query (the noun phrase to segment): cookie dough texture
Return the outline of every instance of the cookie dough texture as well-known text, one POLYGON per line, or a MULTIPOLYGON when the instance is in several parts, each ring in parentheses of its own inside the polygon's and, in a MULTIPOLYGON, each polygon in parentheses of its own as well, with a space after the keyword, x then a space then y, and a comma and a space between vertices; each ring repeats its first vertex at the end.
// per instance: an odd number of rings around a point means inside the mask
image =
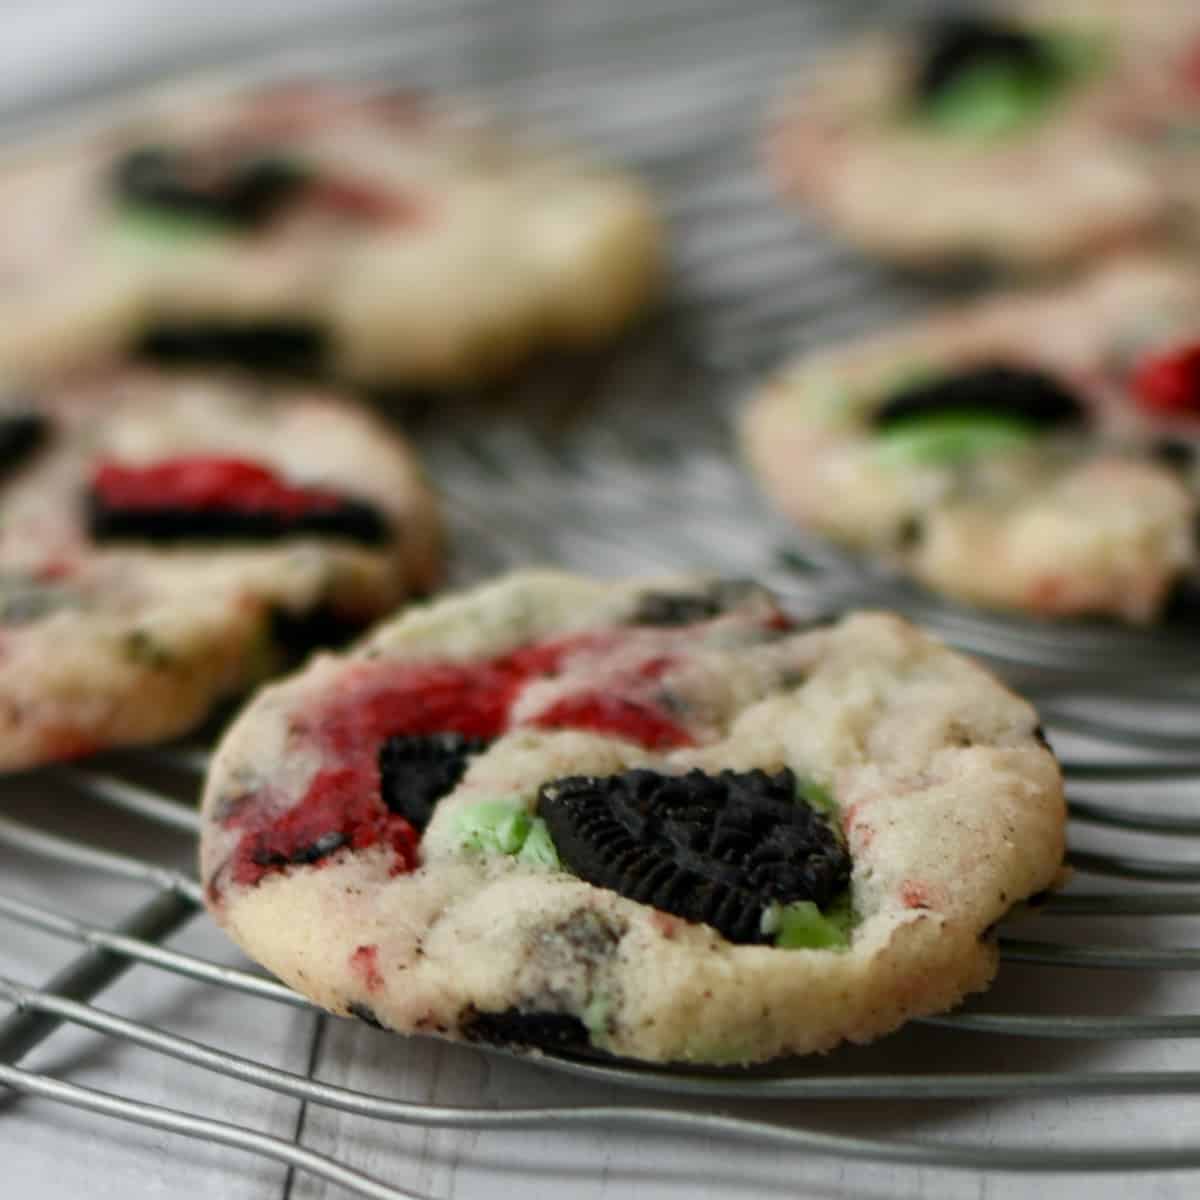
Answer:
POLYGON ((107 747, 157 741, 184 732, 204 717, 218 700, 237 694, 282 663, 273 634, 280 622, 301 622, 319 612, 347 625, 362 624, 434 582, 439 566, 439 530, 433 499, 407 446, 370 416, 315 390, 273 390, 226 379, 128 370, 80 379, 40 394, 33 402, 51 421, 45 444, 0 483, 0 769, 14 769, 107 747), (338 538, 303 536, 265 543, 229 539, 164 545, 130 540, 97 544, 89 535, 84 495, 96 463, 150 464, 183 456, 231 457, 256 462, 295 482, 326 487, 368 502, 383 515, 391 535, 379 546, 363 546, 338 538))
MULTIPOLYGON (((323 763, 310 731, 323 705, 363 662, 404 664, 473 660, 569 633, 626 626, 649 583, 601 583, 555 573, 525 572, 387 623, 348 657, 322 657, 301 674, 259 694, 221 744, 205 791, 201 864, 212 914, 248 953, 298 990, 335 1012, 366 1014, 393 1030, 463 1037, 481 1011, 571 1014, 585 1021, 595 1048, 646 1060, 741 1064, 873 1039, 917 1015, 944 1010, 991 981, 998 961, 991 928, 1014 904, 1056 882, 1064 851, 1064 807, 1059 766, 1038 735, 1035 711, 975 664, 939 645, 896 616, 855 614, 830 627, 765 636, 756 600, 683 632, 684 654, 661 679, 674 710, 697 734, 695 747, 655 754, 619 738, 523 725, 541 688, 588 684, 602 675, 596 660, 568 660, 561 680, 536 684, 517 701, 510 730, 473 761, 457 788, 441 801, 424 836, 417 869, 399 874, 386 850, 341 850, 321 862, 275 870, 249 886, 237 883, 230 868, 247 812, 264 805, 280 815, 297 806, 323 763), (638 765, 669 772, 791 768, 829 790, 853 859, 852 900, 858 920, 847 950, 793 950, 730 944, 708 926, 691 924, 556 871, 463 850, 454 833, 464 811, 502 797, 533 807, 540 784, 565 775, 615 773, 638 765)), ((680 630, 640 629, 638 654, 678 653, 680 630)))
POLYGON ((24 153, 0 177, 6 222, 0 237, 0 366, 10 374, 32 374, 125 347, 155 329, 298 327, 313 339, 308 365, 365 384, 447 387, 479 381, 506 371, 539 346, 580 347, 609 339, 648 303, 656 288, 662 259, 659 218, 648 192, 630 176, 591 163, 564 147, 507 131, 472 106, 310 81, 231 93, 208 87, 146 100, 144 113, 85 139, 24 153), (118 164, 133 151, 150 148, 188 160, 188 181, 233 169, 230 164, 270 161, 303 171, 311 183, 250 229, 125 202, 113 182, 118 164))
POLYGON ((1186 268, 1142 257, 1114 265, 1082 283, 1037 293, 988 299, 883 335, 807 355, 777 373, 744 410, 741 428, 744 456, 775 504, 798 524, 889 562, 937 591, 970 603, 1046 616, 1101 615, 1144 624, 1160 614, 1175 582, 1196 569, 1195 526, 1200 486, 1149 452, 1159 436, 1194 437, 1140 412, 1130 393, 1129 375, 1141 352, 1200 333, 1200 277, 1186 268), (895 463, 882 454, 870 417, 892 388, 913 372, 935 374, 996 362, 1045 370, 1066 383, 1089 410, 1084 428, 1040 436, 1021 448, 955 463, 895 463))
POLYGON ((875 256, 920 270, 979 264, 1019 272, 1038 272, 1078 264, 1161 237, 1196 213, 1197 155, 1193 133, 1200 124, 1200 88, 1193 85, 1189 55, 1200 40, 1200 11, 1186 0, 1042 0, 1001 9, 1027 28, 1091 44, 1097 63, 1050 102, 1044 114, 1004 134, 981 136, 938 130, 912 115, 913 81, 920 55, 920 30, 871 33, 829 61, 781 99, 770 113, 764 151, 768 170, 782 194, 812 205, 845 238, 875 256))

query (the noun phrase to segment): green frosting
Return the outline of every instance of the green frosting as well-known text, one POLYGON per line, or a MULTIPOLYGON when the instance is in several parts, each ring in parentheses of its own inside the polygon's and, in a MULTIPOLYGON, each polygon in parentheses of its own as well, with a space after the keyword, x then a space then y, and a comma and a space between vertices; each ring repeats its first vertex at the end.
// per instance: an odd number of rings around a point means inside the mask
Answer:
POLYGON ((544 867, 550 869, 560 869, 561 863, 545 822, 540 818, 531 818, 529 830, 517 855, 519 860, 530 865, 544 867))
POLYGON ((815 781, 806 779, 800 782, 797 789, 798 797, 807 803, 809 807, 827 817, 836 813, 837 809, 836 801, 829 790, 815 781))
POLYGON ((1018 131, 1042 119, 1066 90, 1082 77, 1094 71, 1103 59, 1103 41, 1094 37, 1058 34, 1044 36, 1042 40, 1049 61, 1044 70, 1007 62, 982 62, 961 72, 936 95, 920 103, 917 112, 919 120, 939 133, 985 139, 1018 131))
POLYGON ((532 865, 555 869, 559 867, 559 860, 544 821, 531 815, 519 800, 497 800, 480 803, 458 813, 456 828, 459 849, 483 853, 515 856, 519 861, 532 865))
POLYGON ((964 71, 938 94, 921 105, 920 112, 923 121, 941 133, 987 138, 1010 133, 1040 118, 1062 87, 1062 78, 1056 73, 1036 73, 1004 63, 981 63, 964 71))
POLYGON ((854 917, 849 891, 846 891, 831 903, 823 913, 813 901, 799 901, 784 905, 773 903, 764 910, 762 923, 763 933, 774 934, 774 945, 780 949, 819 949, 842 950, 848 948, 854 917))
MULTIPOLYGON (((764 934, 773 935, 775 947, 782 949, 844 949, 849 945, 850 933, 855 921, 849 888, 832 901, 823 912, 813 901, 798 901, 787 904, 772 902, 762 912, 761 927, 764 934)), ((814 810, 829 818, 837 814, 837 803, 829 789, 811 779, 803 779, 798 786, 798 796, 814 810)))
POLYGON ((142 248, 149 246, 160 248, 181 248, 226 235, 229 231, 220 222, 192 215, 183 215, 161 212, 142 206, 127 204, 117 210, 111 228, 113 238, 117 243, 142 248))
POLYGON ((951 464, 981 455, 1019 448, 1036 436, 1030 425, 1017 419, 981 412, 962 412, 913 417, 896 423, 878 434, 877 455, 886 465, 951 464))
POLYGON ((605 992, 596 992, 591 996, 581 1016, 584 1025, 588 1031, 591 1044, 598 1047, 602 1047, 608 1033, 609 1020, 614 1007, 613 998, 605 992))

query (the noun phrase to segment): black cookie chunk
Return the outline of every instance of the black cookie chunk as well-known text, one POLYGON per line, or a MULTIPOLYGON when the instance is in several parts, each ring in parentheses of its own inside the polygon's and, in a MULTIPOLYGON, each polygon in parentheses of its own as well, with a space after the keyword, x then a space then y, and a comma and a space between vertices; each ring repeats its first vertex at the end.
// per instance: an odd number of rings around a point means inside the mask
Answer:
POLYGON ((1164 608, 1164 619, 1170 625, 1196 628, 1200 627, 1200 577, 1189 575, 1177 580, 1170 593, 1164 608))
POLYGON ((698 770, 670 776, 639 769, 607 777, 574 776, 544 784, 539 793, 538 808, 564 865, 589 882, 691 921, 710 925, 735 943, 765 943, 771 939, 761 929, 761 915, 767 903, 809 900, 823 907, 849 883, 849 854, 831 826, 798 795, 795 774, 786 768, 772 775, 760 770, 709 775, 698 770))
POLYGON ((499 1011, 468 1010, 460 1026, 461 1035, 468 1040, 509 1047, 536 1047, 553 1050, 579 1050, 589 1048, 589 1039, 587 1029, 579 1018, 564 1013, 525 1011, 514 1007, 499 1011))
POLYGON ((161 544, 218 541, 274 542, 291 537, 341 538, 372 547, 386 542, 393 536, 382 514, 369 504, 354 500, 343 499, 337 506, 296 514, 285 514, 268 509, 206 508, 193 510, 176 506, 123 508, 109 502, 93 488, 87 496, 87 521, 90 535, 95 542, 147 541, 161 544))
POLYGON ((349 844, 350 838, 346 833, 332 832, 319 837, 315 842, 300 845, 286 853, 264 849, 256 850, 252 857, 255 865, 265 868, 281 867, 291 865, 311 865, 329 856, 349 844))
POLYGON ((0 412, 0 478, 6 475, 21 465, 44 441, 48 432, 48 421, 39 414, 28 411, 0 412))
POLYGON ((998 364, 988 364, 908 385, 891 394, 872 416, 874 427, 883 430, 915 417, 982 414, 1015 418, 1040 429, 1080 423, 1085 419, 1085 411, 1079 400, 1055 378, 1041 371, 998 364))
POLYGON ((230 321, 205 320, 191 323, 158 323, 144 332, 135 346, 135 353, 167 364, 224 363, 261 370, 302 374, 321 373, 326 360, 328 341, 325 331, 314 323, 296 320, 234 322, 230 321))
POLYGON ((293 611, 280 607, 272 608, 268 618, 271 639, 289 661, 297 660, 317 648, 337 649, 349 642, 362 628, 362 621, 354 621, 346 614, 324 604, 305 611, 293 611))
POLYGON ((1151 445, 1150 452, 1155 460, 1179 472, 1187 473, 1195 466, 1200 455, 1200 444, 1178 438, 1160 438, 1151 445))
POLYGON ((310 173, 296 163, 273 157, 253 157, 227 162, 209 162, 181 150, 163 146, 142 146, 121 157, 113 168, 113 190, 120 200, 129 205, 168 214, 210 220, 239 229, 257 229, 303 192, 310 180, 310 173))
POLYGON ((464 774, 470 758, 486 749, 488 743, 481 739, 466 737, 456 733, 441 733, 430 735, 396 735, 386 740, 379 753, 382 798, 390 811, 404 817, 418 832, 425 829, 439 800, 455 788, 464 774))
POLYGON ((967 71, 982 65, 1002 65, 1035 79, 1050 79, 1058 72, 1058 65, 1043 39, 1018 27, 977 15, 959 14, 940 16, 928 24, 923 41, 921 59, 915 81, 915 90, 919 100, 930 101, 941 95, 967 71))
POLYGON ((641 595, 631 620, 634 625, 657 626, 680 626, 715 618, 735 607, 755 593, 764 591, 755 582, 744 580, 726 580, 714 582, 702 590, 688 592, 671 592, 649 591, 641 595))

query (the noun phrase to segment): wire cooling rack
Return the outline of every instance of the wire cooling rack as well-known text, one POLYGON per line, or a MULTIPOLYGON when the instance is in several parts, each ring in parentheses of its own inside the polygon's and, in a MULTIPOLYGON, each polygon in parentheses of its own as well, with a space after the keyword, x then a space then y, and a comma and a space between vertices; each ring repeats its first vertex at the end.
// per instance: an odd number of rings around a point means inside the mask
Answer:
MULTIPOLYGON (((930 296, 859 262, 796 214, 772 205, 753 166, 751 137, 768 92, 852 23, 890 15, 898 5, 702 0, 413 3, 294 30, 286 48, 243 41, 226 49, 254 59, 243 72, 329 71, 469 88, 639 167, 659 185, 673 231, 673 282, 666 310, 614 352, 547 366, 506 390, 394 411, 416 436, 448 508, 456 583, 538 560, 614 575, 697 568, 765 579, 800 617, 820 618, 849 604, 893 604, 991 662, 1036 697, 1053 741, 1067 757, 1075 879, 1069 889, 1000 931, 1005 966, 994 990, 954 1014, 917 1023, 874 1046, 749 1072, 675 1071, 549 1054, 521 1063, 496 1051, 398 1039, 315 1013, 305 999, 251 969, 209 937, 190 860, 204 745, 179 746, 35 773, 0 787, 0 1072, 0 1147, 32 1097, 52 1131, 70 1108, 99 1114, 102 1138, 135 1140, 146 1164, 184 1152, 171 1134, 246 1153, 216 1166, 237 1194, 411 1196, 503 1192, 517 1168, 486 1135, 545 1154, 549 1133, 602 1182, 622 1178, 621 1153, 647 1164, 675 1163, 675 1186, 721 1194, 805 1178, 828 1194, 902 1194, 896 1176, 871 1174, 871 1163, 910 1170, 904 1195, 927 1195, 923 1166, 983 1171, 1168 1172, 1200 1168, 1200 1054, 1199 950, 1187 944, 1200 899, 1195 798, 1200 790, 1200 640, 1179 629, 1166 635, 985 617, 935 600, 799 534, 770 515, 729 456, 730 407, 782 353, 908 314, 930 296), (254 1156, 286 1165, 283 1178, 255 1174, 254 1156), (694 1158, 712 1172, 696 1183, 683 1164, 694 1158), (778 1174, 755 1176, 756 1162, 774 1155, 778 1174), (616 1148, 592 1158, 584 1135, 616 1148), (720 1169, 745 1144, 735 1178, 720 1169), (442 1088, 444 1075, 483 1080, 442 1088), (121 899, 92 904, 111 884, 121 899)), ((57 96, 65 113, 110 97, 112 80, 98 79, 57 96)), ((568 1163, 539 1169, 557 1195, 583 1194, 568 1163)), ((184 54, 146 67, 145 79, 198 66, 184 54)), ((152 1166, 118 1194, 156 1194, 152 1166)), ((63 115, 42 99, 19 123, 63 115)), ((540 1175, 518 1176, 533 1195, 540 1175)))
MULTIPOLYGON (((271 1158, 367 1197, 414 1196, 290 1140, 19 1067, 18 1062, 64 1023, 262 1089, 368 1120, 433 1129, 509 1130, 625 1126, 645 1137, 667 1133, 766 1143, 788 1151, 858 1160, 980 1169, 1087 1171, 1200 1167, 1200 1145, 1118 1148, 1089 1145, 1028 1146, 870 1137, 712 1112, 711 1102, 893 1099, 916 1105, 945 1100, 1193 1095, 1200 1090, 1200 1071, 1159 1068, 1100 1071, 1071 1067, 1037 1070, 848 1071, 802 1062, 756 1071, 679 1071, 545 1054, 539 1064, 592 1081, 663 1092, 700 1102, 690 1110, 631 1102, 553 1106, 464 1107, 405 1102, 388 1093, 336 1086, 189 1038, 138 1015, 127 1017, 88 1002, 129 969, 179 974, 204 992, 205 1003, 220 1005, 231 992, 244 993, 267 1007, 309 1008, 308 1002, 269 977, 169 947, 168 938, 200 913, 201 895, 195 876, 149 857, 103 849, 20 820, 0 817, 0 846, 30 867, 47 863, 135 882, 145 896, 112 927, 70 909, 0 891, 0 919, 84 948, 41 987, 0 972, 0 997, 16 1010, 0 1024, 0 1083, 25 1094, 271 1158)), ((1156 974, 1200 969, 1200 949, 1155 945, 1153 935, 1131 945, 1094 939, 1096 923, 1134 917, 1141 924, 1200 912, 1200 891, 1162 887, 1200 882, 1200 864, 1171 855, 1132 854, 1120 837, 1112 850, 1075 850, 1071 863, 1085 878, 1117 881, 1116 890, 1080 890, 1048 898, 1025 936, 1001 937, 1005 961, 1052 972, 1156 974), (1070 926, 1089 925, 1082 941, 1070 926)), ((1200 783, 1200 739, 1179 737, 1175 749, 1193 754, 1169 763, 1078 759, 1066 763, 1075 829, 1191 837, 1200 834, 1200 820, 1179 803, 1178 786, 1200 783)), ((144 753, 136 764, 66 767, 40 773, 35 782, 43 795, 104 806, 156 831, 194 834, 197 816, 190 805, 208 754, 202 749, 182 747, 144 753), (149 770, 174 776, 174 788, 132 781, 149 770)), ((998 1041, 1135 1042, 1193 1038, 1200 1032, 1200 1014, 1054 1011, 990 1011, 976 1004, 965 1011, 920 1022, 928 1032, 977 1034, 998 1041)), ((1149 748, 1145 737, 1126 731, 1115 745, 1132 750, 1149 748)), ((1072 1005, 1084 998, 1065 988, 1072 1005)))

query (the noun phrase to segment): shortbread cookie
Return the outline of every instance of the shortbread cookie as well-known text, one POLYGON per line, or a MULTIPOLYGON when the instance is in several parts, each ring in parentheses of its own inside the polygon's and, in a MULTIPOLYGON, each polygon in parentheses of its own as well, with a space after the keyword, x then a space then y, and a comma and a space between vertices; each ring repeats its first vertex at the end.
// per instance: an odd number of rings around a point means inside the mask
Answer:
POLYGON ((904 33, 875 34, 816 72, 810 83, 784 102, 772 117, 767 146, 769 170, 783 191, 816 205, 842 234, 874 254, 917 268, 954 266, 967 262, 1023 270, 1064 265, 1160 236, 1187 207, 1188 175, 1196 182, 1194 126, 1200 129, 1200 9, 1186 0, 1036 0, 995 14, 942 16, 904 33))
POLYGON ((260 693, 219 746, 203 799, 201 871, 212 914, 251 956, 324 1007, 398 1031, 670 1061, 742 1063, 873 1039, 916 1015, 943 1010, 991 981, 998 960, 991 929, 1014 905, 1057 881, 1065 847, 1060 769, 1038 732, 1036 712, 982 669, 889 614, 852 615, 830 628, 795 630, 769 594, 751 585, 679 581, 603 583, 551 572, 524 572, 385 624, 348 656, 318 658, 300 675, 260 693))
POLYGON ((0 367, 25 372, 130 343, 168 359, 232 359, 256 366, 323 371, 368 384, 448 386, 503 372, 538 345, 578 346, 609 338, 646 304, 658 279, 661 255, 659 223, 647 193, 628 176, 589 164, 563 149, 512 136, 470 109, 420 97, 312 83, 177 101, 117 130, 15 165, 0 181, 9 219, 0 242, 0 367))
POLYGON ((372 418, 317 392, 272 393, 230 380, 123 371, 72 383, 9 403, 0 419, 0 767, 13 769, 107 747, 153 741, 181 733, 202 719, 214 705, 283 666, 289 648, 364 624, 433 581, 437 565, 437 523, 431 497, 407 448, 372 418))
POLYGON ((743 442, 748 461, 780 509, 804 526, 885 559, 943 593, 970 602, 1047 616, 1099 615, 1146 623, 1161 613, 1175 584, 1197 568, 1195 526, 1200 485, 1195 456, 1200 428, 1200 275, 1147 259, 1117 265, 1081 284, 1054 291, 989 300, 874 339, 807 356, 772 380, 743 416, 743 442))

